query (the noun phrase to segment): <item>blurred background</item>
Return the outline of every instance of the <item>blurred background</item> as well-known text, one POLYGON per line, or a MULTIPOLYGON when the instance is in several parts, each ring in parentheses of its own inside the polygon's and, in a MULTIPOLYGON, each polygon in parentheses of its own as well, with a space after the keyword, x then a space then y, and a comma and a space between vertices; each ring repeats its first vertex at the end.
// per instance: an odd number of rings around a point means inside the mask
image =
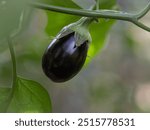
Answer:
MULTIPOLYGON (((105 39, 105 43, 97 53, 94 58, 88 55, 87 60, 91 60, 85 66, 74 78, 67 82, 63 83, 54 83, 47 78, 42 71, 41 64, 41 59, 45 49, 46 49, 52 39, 52 37, 56 35, 62 27, 78 19, 80 17, 70 16, 68 15, 50 12, 50 19, 48 19, 46 11, 34 9, 28 19, 29 20, 25 28, 12 40, 15 47, 17 62, 18 75, 40 82, 48 91, 52 101, 53 112, 150 112, 150 33, 130 23, 121 21, 115 21, 107 34, 107 38, 105 39), (46 27, 48 22, 50 27, 46 27), (48 31, 45 31, 45 27, 48 31)), ((10 87, 11 83, 11 61, 9 51, 7 46, 7 42, 4 40, 0 42, 0 86, 5 87, 10 87)), ((117 0, 116 2, 121 10, 132 13, 136 13, 142 9, 148 4, 148 0, 117 0)), ((97 27, 102 32, 96 31, 96 35, 103 33, 103 26, 99 26, 95 22, 93 24, 90 29, 93 39, 92 45, 95 41, 101 44, 100 40, 101 34, 94 38, 93 27, 97 27)), ((141 21, 150 27, 150 11, 141 21)), ((110 20, 105 20, 104 23, 111 22, 110 20)))

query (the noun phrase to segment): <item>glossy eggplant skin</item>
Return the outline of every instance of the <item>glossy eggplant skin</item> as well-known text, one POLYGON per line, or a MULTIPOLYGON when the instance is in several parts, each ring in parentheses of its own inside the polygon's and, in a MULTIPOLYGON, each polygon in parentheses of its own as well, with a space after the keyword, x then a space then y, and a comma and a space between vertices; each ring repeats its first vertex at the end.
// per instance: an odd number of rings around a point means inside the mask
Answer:
POLYGON ((57 82, 64 82, 72 78, 79 72, 83 65, 86 59, 88 48, 88 41, 86 41, 82 44, 80 46, 76 46, 75 39, 75 32, 73 32, 59 39, 54 39, 49 46, 45 52, 42 59, 42 67, 44 72, 52 81, 57 82))

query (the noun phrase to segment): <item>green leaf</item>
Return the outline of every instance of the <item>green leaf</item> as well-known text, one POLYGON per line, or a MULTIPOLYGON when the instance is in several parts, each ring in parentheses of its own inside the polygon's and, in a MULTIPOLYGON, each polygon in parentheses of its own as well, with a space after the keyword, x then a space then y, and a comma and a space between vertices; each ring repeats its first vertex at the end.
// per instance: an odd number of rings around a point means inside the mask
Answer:
POLYGON ((49 96, 49 95, 45 89, 38 83, 34 81, 24 79, 20 78, 18 78, 16 84, 15 90, 14 91, 12 95, 12 89, 10 88, 0 88, 0 112, 15 112, 19 113, 38 112, 51 112, 52 108, 51 107, 51 102, 49 96))
POLYGON ((88 52, 88 56, 86 60, 86 64, 90 62, 92 60, 92 56, 93 58, 104 46, 107 40, 107 38, 109 31, 112 26, 114 22, 114 20, 108 20, 108 21, 104 19, 100 19, 100 22, 96 24, 92 24, 90 27, 90 31, 92 39, 92 43, 90 45, 88 52))
POLYGON ((68 7, 73 8, 80 8, 76 5, 78 4, 76 4, 71 0, 63 0, 63 2, 60 2, 60 0, 37 0, 40 1, 42 3, 44 3, 56 6, 68 7))
POLYGON ((99 4, 100 9, 111 9, 117 5, 116 2, 117 4, 116 0, 110 0, 112 1, 108 0, 100 0, 100 6, 99 4))
POLYGON ((0 112, 6 112, 6 110, 9 104, 10 99, 11 89, 9 88, 0 88, 0 112))
MULTIPOLYGON (((90 30, 92 38, 92 44, 91 42, 90 47, 88 52, 88 56, 86 60, 86 64, 90 62, 92 58, 93 57, 103 48, 106 42, 109 31, 114 23, 115 21, 116 20, 103 19, 99 19, 99 23, 97 24, 93 24, 90 26, 90 30)), ((115 5, 116 7, 116 0, 100 0, 100 6, 99 4, 100 9, 112 9, 115 5)))
POLYGON ((49 95, 45 89, 38 83, 34 81, 28 80, 18 77, 17 79, 15 88, 13 94, 11 98, 11 101, 7 109, 7 112, 24 113, 29 113, 31 112, 38 113, 36 112, 41 113, 46 112, 44 113, 51 112, 51 102, 49 96, 49 95))
POLYGON ((75 16, 71 15, 64 14, 60 13, 52 12, 47 11, 48 23, 45 29, 48 34, 49 35, 53 37, 55 37, 57 33, 59 33, 60 30, 65 26, 73 22, 77 21, 80 17, 75 16), (56 24, 53 24, 54 23, 56 24))
POLYGON ((88 9, 95 5, 95 0, 63 0, 63 2, 60 2, 60 0, 38 0, 39 2, 48 4, 56 6, 59 6, 73 8, 79 8, 79 7, 84 9, 88 9))

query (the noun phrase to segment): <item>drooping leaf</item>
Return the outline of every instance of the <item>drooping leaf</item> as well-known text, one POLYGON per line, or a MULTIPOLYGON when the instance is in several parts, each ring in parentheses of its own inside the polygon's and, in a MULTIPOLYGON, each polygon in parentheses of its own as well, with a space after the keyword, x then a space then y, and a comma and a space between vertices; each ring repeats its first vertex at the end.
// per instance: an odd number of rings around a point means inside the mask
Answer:
POLYGON ((89 63, 91 61, 92 57, 94 57, 104 46, 107 40, 107 38, 109 31, 112 26, 114 22, 114 20, 108 20, 108 21, 104 19, 100 19, 100 22, 96 24, 92 24, 90 27, 90 30, 92 38, 92 43, 90 45, 88 53, 88 56, 86 60, 86 63, 89 63))
MULTIPOLYGON (((107 38, 109 31, 110 30, 112 26, 115 21, 116 20, 103 19, 99 19, 99 23, 95 24, 93 24, 90 26, 90 30, 92 38, 92 44, 91 42, 90 47, 88 52, 88 56, 89 56, 86 61, 86 63, 89 63, 91 61, 92 57, 94 57, 104 46, 107 40, 107 38)), ((116 0, 100 0, 100 3, 99 8, 102 9, 112 9, 115 5, 116 7, 116 0)))
POLYGON ((20 78, 18 78, 16 83, 16 87, 14 92, 12 95, 12 89, 10 88, 0 88, 0 112, 15 112, 19 113, 26 112, 51 112, 51 103, 50 98, 46 90, 38 83, 34 81, 24 79, 20 78))
POLYGON ((11 97, 11 101, 7 109, 7 112, 25 113, 30 113, 28 112, 37 113, 44 113, 51 112, 51 103, 49 95, 45 89, 38 83, 34 81, 30 80, 28 80, 18 77, 17 79, 16 86, 14 90, 13 96, 11 97))

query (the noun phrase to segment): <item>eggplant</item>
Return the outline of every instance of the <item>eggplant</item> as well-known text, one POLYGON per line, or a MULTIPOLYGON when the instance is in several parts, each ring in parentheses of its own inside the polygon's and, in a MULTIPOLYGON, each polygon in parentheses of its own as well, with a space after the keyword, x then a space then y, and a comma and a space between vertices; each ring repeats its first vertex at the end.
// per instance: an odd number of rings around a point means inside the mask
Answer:
POLYGON ((87 25, 89 19, 88 17, 88 21, 86 18, 83 18, 81 19, 75 23, 69 25, 63 28, 57 36, 52 40, 50 44, 47 48, 42 58, 42 67, 45 74, 48 78, 55 82, 64 82, 69 80, 72 78, 80 71, 84 64, 86 59, 88 50, 89 44, 91 41, 90 33, 88 32, 87 25))

